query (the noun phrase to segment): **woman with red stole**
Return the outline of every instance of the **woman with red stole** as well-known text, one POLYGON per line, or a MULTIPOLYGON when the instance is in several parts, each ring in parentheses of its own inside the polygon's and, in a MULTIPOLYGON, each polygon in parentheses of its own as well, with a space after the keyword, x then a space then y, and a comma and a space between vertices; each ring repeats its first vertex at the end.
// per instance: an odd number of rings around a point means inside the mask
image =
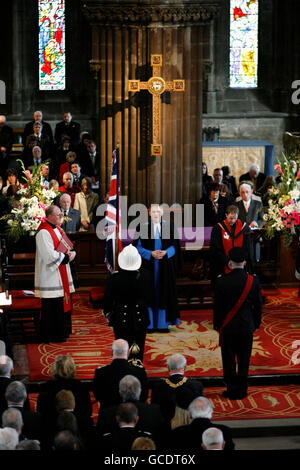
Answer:
POLYGON ((239 210, 236 206, 230 205, 226 210, 226 219, 214 226, 211 234, 210 245, 210 260, 211 282, 213 288, 216 280, 219 275, 230 273, 230 269, 228 265, 229 259, 229 251, 234 247, 242 247, 246 250, 247 256, 247 263, 246 267, 248 272, 253 272, 253 250, 251 240, 251 231, 248 225, 244 223, 238 218, 239 210))

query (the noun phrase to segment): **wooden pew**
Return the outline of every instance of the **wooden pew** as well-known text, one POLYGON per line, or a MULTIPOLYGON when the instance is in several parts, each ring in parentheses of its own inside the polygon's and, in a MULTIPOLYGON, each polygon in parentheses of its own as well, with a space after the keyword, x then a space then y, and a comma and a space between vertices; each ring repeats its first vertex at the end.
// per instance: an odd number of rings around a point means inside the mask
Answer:
POLYGON ((10 262, 10 257, 6 256, 7 263, 2 263, 2 280, 6 289, 12 289, 16 290, 21 289, 34 289, 34 267, 35 253, 14 253, 12 256, 10 262))
MULTIPOLYGON (((12 297, 12 304, 7 308, 5 313, 6 333, 9 340, 14 343, 21 342, 39 342, 39 336, 40 315, 41 307, 41 300, 33 296, 25 295, 23 289, 32 290, 34 287, 34 267, 35 253, 14 253, 11 258, 11 265, 10 263, 2 265, 2 274, 6 291, 7 289, 12 297)), ((10 256, 4 256, 6 260, 10 259, 10 256)))

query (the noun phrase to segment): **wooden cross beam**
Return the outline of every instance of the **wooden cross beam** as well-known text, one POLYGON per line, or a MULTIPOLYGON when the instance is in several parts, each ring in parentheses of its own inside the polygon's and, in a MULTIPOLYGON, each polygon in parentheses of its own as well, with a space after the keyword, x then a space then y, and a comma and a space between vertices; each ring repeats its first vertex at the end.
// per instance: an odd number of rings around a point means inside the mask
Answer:
POLYGON ((128 80, 128 92, 138 92, 144 89, 148 90, 152 95, 153 115, 152 119, 153 125, 153 142, 151 145, 151 155, 160 156, 162 155, 161 135, 161 120, 160 116, 161 112, 161 106, 160 95, 165 91, 183 92, 185 89, 185 80, 179 79, 169 81, 165 81, 160 75, 160 70, 162 66, 162 55, 151 55, 151 64, 153 72, 152 76, 146 83, 139 80, 128 80))

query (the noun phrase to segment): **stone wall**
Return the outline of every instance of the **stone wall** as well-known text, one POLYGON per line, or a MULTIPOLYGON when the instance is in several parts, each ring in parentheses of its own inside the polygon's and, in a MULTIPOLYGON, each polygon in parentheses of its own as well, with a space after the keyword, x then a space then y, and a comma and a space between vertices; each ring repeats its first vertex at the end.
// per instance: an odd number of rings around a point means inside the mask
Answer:
POLYGON ((121 191, 127 195, 130 202, 142 202, 148 205, 154 201, 163 201, 168 204, 193 202, 200 199, 201 187, 202 90, 203 65, 210 42, 210 23, 218 13, 218 0, 194 2, 188 0, 183 2, 173 1, 152 2, 141 0, 107 2, 100 0, 86 0, 84 8, 87 19, 95 30, 93 44, 93 59, 100 62, 101 68, 100 106, 101 110, 101 140, 100 145, 102 181, 108 182, 112 149, 119 142, 121 171, 120 176, 121 191), (161 98, 155 95, 148 81, 152 75, 151 65, 151 55, 162 56, 162 68, 154 73, 171 83, 173 79, 185 79, 185 89, 183 94, 166 92, 161 98), (128 89, 128 79, 141 80, 141 90, 134 93, 128 89), (151 143, 162 144, 161 156, 151 152, 151 143), (148 90, 153 94, 157 106, 153 106, 148 90), (159 137, 155 143, 153 137, 156 132, 159 137))
POLYGON ((300 77, 300 65, 298 48, 300 31, 296 19, 300 10, 299 2, 292 0, 285 2, 274 0, 259 0, 260 15, 259 22, 259 80, 257 89, 237 89, 229 88, 229 0, 220 0, 222 14, 215 18, 211 33, 213 39, 210 54, 210 67, 204 82, 203 107, 203 127, 220 127, 220 140, 263 140, 273 144, 275 149, 274 156, 281 158, 283 148, 282 143, 284 131, 300 131, 300 125, 298 117, 300 105, 295 105, 292 101, 292 82, 300 77))
MULTIPOLYGON (((208 4, 213 3, 220 6, 220 12, 209 25, 205 27, 205 42, 201 43, 204 64, 203 93, 198 97, 203 99, 202 107, 204 115, 203 127, 220 126, 222 140, 266 140, 275 145, 275 155, 281 156, 283 132, 287 130, 300 131, 299 113, 300 105, 292 102, 292 83, 296 80, 300 80, 300 51, 299 47, 300 31, 298 20, 300 13, 300 0, 259 0, 260 10, 259 54, 259 87, 255 89, 232 89, 228 88, 229 62, 229 0, 207 0, 196 2, 208 4)), ((92 57, 92 45, 91 28, 83 14, 82 4, 97 4, 93 1, 73 0, 67 3, 67 32, 66 36, 68 81, 66 92, 38 92, 37 48, 38 44, 37 8, 26 0, 16 0, 12 2, 0 2, 0 16, 6 20, 2 24, 0 35, 1 44, 6 46, 2 48, 0 79, 5 80, 7 87, 7 105, 0 105, 0 113, 7 114, 9 123, 14 127, 22 127, 30 119, 35 109, 43 109, 44 118, 54 126, 62 117, 64 110, 70 110, 75 120, 80 122, 83 130, 91 131, 101 140, 99 133, 99 115, 103 110, 97 108, 97 93, 99 85, 89 68, 89 61, 92 57)), ((180 0, 161 2, 171 6, 183 3, 180 0)), ((117 0, 104 3, 109 4, 125 4, 117 0)), ((152 4, 150 0, 135 3, 152 4)))
POLYGON ((288 115, 278 113, 277 115, 270 114, 270 117, 262 114, 248 115, 241 115, 230 113, 221 113, 219 114, 211 115, 205 114, 203 117, 203 127, 220 127, 220 140, 225 141, 234 141, 238 140, 245 141, 266 141, 274 145, 274 159, 281 159, 282 155, 283 147, 282 141, 284 132, 287 129, 288 115))
POLYGON ((1 74, 7 82, 7 104, 0 107, 0 113, 6 113, 9 124, 15 127, 21 127, 32 118, 33 112, 38 109, 42 110, 46 121, 55 126, 56 122, 62 120, 62 116, 65 111, 70 111, 73 115, 74 120, 82 122, 83 128, 92 131, 96 128, 95 81, 89 67, 89 60, 91 56, 91 40, 89 27, 82 14, 80 0, 72 0, 72 2, 66 2, 66 66, 67 74, 66 91, 39 91, 38 86, 38 15, 37 2, 29 2, 25 0, 16 0, 12 2, 1 2, 0 15, 6 20, 1 29, 1 44, 6 44, 1 53, 1 74))

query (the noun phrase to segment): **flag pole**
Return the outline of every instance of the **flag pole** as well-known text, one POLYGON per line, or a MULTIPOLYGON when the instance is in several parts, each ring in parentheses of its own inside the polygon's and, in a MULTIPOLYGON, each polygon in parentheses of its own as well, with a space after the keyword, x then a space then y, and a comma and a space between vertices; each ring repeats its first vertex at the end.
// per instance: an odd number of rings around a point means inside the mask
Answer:
MULTIPOLYGON (((120 200, 119 196, 120 192, 120 154, 118 154, 119 156, 118 169, 119 167, 118 174, 117 189, 118 195, 117 197, 118 201, 117 214, 117 219, 118 223, 116 223, 116 229, 115 248, 115 254, 114 267, 116 272, 117 270, 118 264, 119 244, 119 227, 120 219, 119 221, 120 209, 120 200)), ((116 149, 119 149, 119 139, 117 139, 116 149)))
POLYGON ((112 272, 116 271, 118 253, 121 248, 119 249, 119 230, 118 225, 121 224, 121 217, 119 217, 119 160, 119 142, 118 142, 112 153, 112 163, 109 196, 105 218, 108 224, 105 248, 105 263, 109 271, 112 272), (117 240, 118 244, 115 244, 117 240))

